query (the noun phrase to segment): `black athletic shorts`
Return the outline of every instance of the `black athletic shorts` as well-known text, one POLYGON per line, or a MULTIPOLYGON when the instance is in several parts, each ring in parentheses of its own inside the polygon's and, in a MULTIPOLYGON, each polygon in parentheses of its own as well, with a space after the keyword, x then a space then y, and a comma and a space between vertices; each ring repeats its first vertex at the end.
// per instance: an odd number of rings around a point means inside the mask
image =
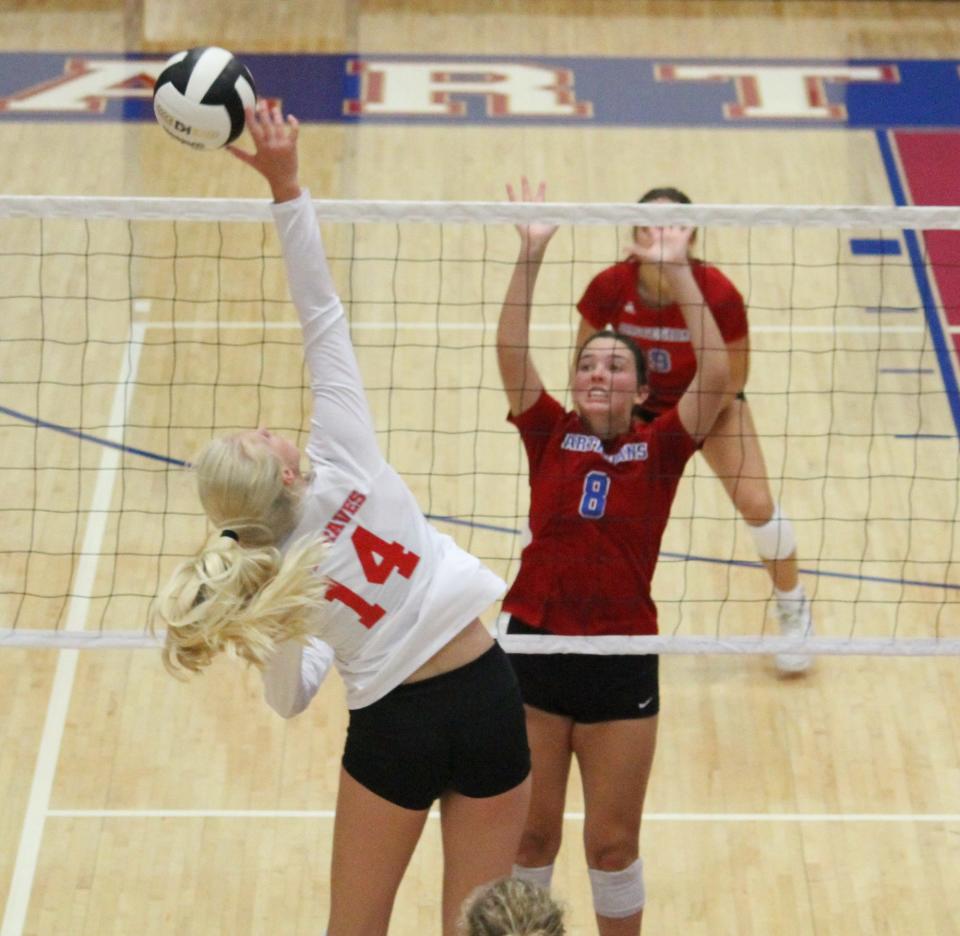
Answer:
MULTIPOLYGON (((652 411, 643 406, 635 407, 634 414, 644 422, 649 424, 662 413, 652 411)), ((742 391, 735 395, 735 398, 742 401, 746 401, 745 393, 742 391)))
MULTIPOLYGON (((603 655, 560 653, 539 654, 513 653, 508 656, 517 675, 525 704, 550 713, 567 717, 578 723, 595 723, 607 721, 653 717, 659 713, 658 657, 654 655, 603 655)), ((507 629, 508 634, 544 634, 543 630, 532 627, 512 616, 507 629)))
POLYGON ((461 668, 421 681, 400 685, 372 705, 350 711, 347 737, 342 761, 344 769, 358 782, 376 794, 403 808, 418 810, 427 809, 444 791, 454 791, 470 797, 491 797, 512 789, 525 779, 531 767, 522 702, 516 678, 504 651, 496 643, 488 652, 461 668))

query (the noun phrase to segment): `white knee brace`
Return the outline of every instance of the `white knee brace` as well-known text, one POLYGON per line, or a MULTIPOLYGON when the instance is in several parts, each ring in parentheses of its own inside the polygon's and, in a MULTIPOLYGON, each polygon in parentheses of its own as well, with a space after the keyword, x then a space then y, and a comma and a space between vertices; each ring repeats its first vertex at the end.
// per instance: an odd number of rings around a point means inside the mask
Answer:
POLYGON ((775 505, 773 514, 770 520, 761 526, 747 525, 754 540, 758 554, 763 560, 782 560, 791 556, 796 550, 796 541, 792 524, 789 519, 783 516, 780 511, 779 505, 775 505))
POLYGON ((545 890, 549 890, 551 886, 552 875, 554 870, 554 864, 541 867, 525 867, 513 864, 512 877, 539 886, 545 890))
POLYGON ((642 859, 638 858, 631 866, 619 871, 609 872, 588 868, 595 912, 599 916, 617 919, 631 916, 641 911, 645 904, 645 891, 642 859))

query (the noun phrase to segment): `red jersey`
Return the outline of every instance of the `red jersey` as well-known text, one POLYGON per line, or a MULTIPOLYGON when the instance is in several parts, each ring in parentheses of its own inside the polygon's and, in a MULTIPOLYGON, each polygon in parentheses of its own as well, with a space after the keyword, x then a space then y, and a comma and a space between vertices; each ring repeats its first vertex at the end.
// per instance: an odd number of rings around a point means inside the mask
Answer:
MULTIPOLYGON (((639 265, 635 262, 624 261, 601 271, 590 283, 578 304, 578 309, 584 318, 598 330, 610 325, 614 330, 631 338, 643 350, 647 362, 650 396, 644 404, 645 409, 659 414, 675 406, 696 375, 696 359, 680 307, 675 303, 659 308, 646 304, 637 289, 639 265)), ((691 271, 716 321, 724 341, 728 344, 746 336, 748 332, 746 312, 742 296, 726 276, 714 267, 694 259, 691 263, 691 271)))
POLYGON ((529 410, 508 419, 518 427, 528 455, 531 489, 530 524, 532 540, 523 551, 519 572, 503 603, 504 610, 529 624, 559 635, 657 634, 657 612, 651 596, 651 583, 672 502, 685 464, 699 446, 682 425, 676 407, 647 425, 637 419, 628 432, 605 444, 589 431, 576 413, 565 411, 558 401, 545 392, 529 410))

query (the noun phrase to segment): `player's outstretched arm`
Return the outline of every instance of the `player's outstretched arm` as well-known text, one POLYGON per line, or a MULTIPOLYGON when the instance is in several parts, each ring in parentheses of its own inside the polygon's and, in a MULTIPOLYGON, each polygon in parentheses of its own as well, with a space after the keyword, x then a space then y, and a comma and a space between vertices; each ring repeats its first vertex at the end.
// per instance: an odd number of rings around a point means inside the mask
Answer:
MULTIPOLYGON (((542 394, 543 385, 530 354, 529 329, 532 299, 536 282, 548 244, 556 230, 556 226, 541 224, 517 225, 521 241, 519 253, 507 291, 498 324, 497 345, 498 362, 511 413, 516 416, 530 408, 542 394)), ((519 196, 512 185, 506 186, 510 201, 543 202, 545 197, 545 183, 540 183, 535 192, 524 176, 519 196)))
POLYGON ((343 310, 325 253, 319 226, 307 192, 300 185, 298 173, 298 149, 299 123, 292 115, 285 118, 280 108, 261 100, 255 109, 246 110, 246 125, 254 145, 253 154, 232 146, 229 152, 261 174, 269 183, 275 203, 272 209, 285 260, 289 290, 301 322, 305 355, 314 403, 306 452, 311 461, 328 460, 350 461, 350 469, 361 474, 379 470, 382 461, 343 310))

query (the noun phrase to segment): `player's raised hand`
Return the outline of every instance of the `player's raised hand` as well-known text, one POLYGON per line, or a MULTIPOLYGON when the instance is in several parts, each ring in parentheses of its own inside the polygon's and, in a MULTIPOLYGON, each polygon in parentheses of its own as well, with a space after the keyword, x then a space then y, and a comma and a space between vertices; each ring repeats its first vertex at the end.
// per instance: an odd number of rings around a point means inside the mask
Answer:
POLYGON ((259 100, 255 108, 245 109, 246 127, 254 143, 255 152, 249 153, 234 145, 226 147, 231 154, 253 168, 266 178, 277 202, 292 200, 300 194, 297 145, 300 123, 291 115, 284 117, 281 107, 266 100, 259 100))
POLYGON ((689 248, 695 229, 691 227, 671 226, 637 228, 634 241, 625 250, 626 258, 639 260, 643 262, 661 264, 668 266, 683 266, 687 264, 689 248))
MULTIPOLYGON (((529 224, 520 224, 516 225, 517 230, 520 235, 522 244, 530 250, 537 250, 545 247, 557 230, 557 225, 536 222, 529 224)), ((506 187, 510 202, 545 203, 546 183, 541 181, 535 190, 527 178, 522 176, 519 194, 510 182, 506 187)))

